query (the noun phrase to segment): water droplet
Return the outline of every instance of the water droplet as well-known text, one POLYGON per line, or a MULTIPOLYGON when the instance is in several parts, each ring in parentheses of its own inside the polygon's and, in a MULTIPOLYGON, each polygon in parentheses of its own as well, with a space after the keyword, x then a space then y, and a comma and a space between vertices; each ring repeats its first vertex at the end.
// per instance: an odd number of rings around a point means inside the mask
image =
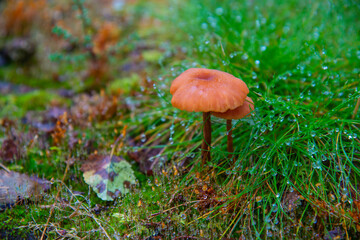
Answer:
POLYGON ((218 16, 219 14, 219 16, 223 14, 224 10, 224 9, 220 7, 216 9, 215 12, 218 16))
POLYGON ((266 130, 267 129, 265 125, 263 125, 260 130, 263 134, 266 130))
POLYGON ((141 134, 141 141, 142 143, 146 142, 146 136, 143 132, 143 134, 141 134))

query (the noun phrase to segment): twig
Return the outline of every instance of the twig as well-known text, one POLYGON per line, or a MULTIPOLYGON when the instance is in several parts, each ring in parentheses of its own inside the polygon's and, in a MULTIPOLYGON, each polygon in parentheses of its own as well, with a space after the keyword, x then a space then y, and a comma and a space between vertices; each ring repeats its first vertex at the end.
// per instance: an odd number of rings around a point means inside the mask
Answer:
POLYGON ((4 165, 0 163, 0 167, 4 169, 6 172, 10 173, 10 170, 4 166, 4 165))
POLYGON ((121 134, 120 134, 114 143, 110 154, 110 162, 112 158, 115 151, 115 149, 120 140, 122 136, 121 134))
POLYGON ((177 205, 179 206, 175 206, 161 212, 156 213, 152 214, 147 218, 150 219, 164 213, 176 208, 192 203, 201 202, 206 200, 197 200, 195 201, 191 201, 183 204, 177 205))
POLYGON ((173 238, 174 240, 177 239, 203 239, 205 238, 201 238, 190 236, 181 236, 173 238))

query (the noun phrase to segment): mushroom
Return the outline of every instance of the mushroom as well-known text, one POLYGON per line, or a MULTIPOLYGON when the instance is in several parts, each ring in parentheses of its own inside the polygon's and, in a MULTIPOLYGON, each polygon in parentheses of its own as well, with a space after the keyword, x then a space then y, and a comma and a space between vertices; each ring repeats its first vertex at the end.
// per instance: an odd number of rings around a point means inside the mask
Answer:
POLYGON ((217 70, 197 68, 191 68, 179 75, 172 83, 170 88, 170 92, 173 96, 171 102, 173 106, 181 110, 185 110, 191 112, 203 112, 203 118, 204 126, 203 130, 202 157, 203 164, 207 161, 211 160, 210 150, 211 144, 211 124, 210 120, 211 116, 210 112, 222 113, 229 110, 233 110, 245 104, 245 99, 249 91, 245 83, 241 79, 237 78, 230 74, 217 70))
POLYGON ((227 149, 229 153, 229 158, 231 158, 233 154, 232 154, 234 150, 233 148, 232 127, 232 119, 240 119, 246 117, 250 112, 254 110, 254 104, 251 98, 250 97, 246 97, 244 104, 232 110, 228 110, 228 111, 222 113, 218 112, 212 112, 211 114, 217 117, 222 118, 227 120, 227 149))

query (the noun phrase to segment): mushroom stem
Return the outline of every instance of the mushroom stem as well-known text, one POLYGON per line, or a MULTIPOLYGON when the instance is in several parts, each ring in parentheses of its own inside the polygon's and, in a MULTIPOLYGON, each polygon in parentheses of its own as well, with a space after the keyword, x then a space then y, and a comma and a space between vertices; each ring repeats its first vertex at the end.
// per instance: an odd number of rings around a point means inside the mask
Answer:
POLYGON ((230 119, 226 121, 227 125, 227 149, 229 153, 228 157, 231 158, 233 157, 233 150, 234 152, 233 146, 232 129, 232 120, 230 119))
POLYGON ((203 125, 204 123, 203 136, 204 136, 202 144, 202 163, 203 165, 207 162, 211 160, 210 150, 211 146, 211 122, 210 120, 211 116, 210 112, 203 112, 203 125))

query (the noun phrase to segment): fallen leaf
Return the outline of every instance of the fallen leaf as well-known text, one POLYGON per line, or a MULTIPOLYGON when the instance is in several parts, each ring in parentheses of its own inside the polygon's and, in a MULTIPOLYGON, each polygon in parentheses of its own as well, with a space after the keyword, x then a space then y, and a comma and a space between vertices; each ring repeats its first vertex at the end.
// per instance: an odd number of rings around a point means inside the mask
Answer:
POLYGON ((325 235, 324 239, 327 240, 340 239, 344 239, 345 233, 343 230, 338 227, 335 228, 335 229, 328 232, 329 233, 325 235))
POLYGON ((283 208, 285 212, 290 212, 297 208, 298 205, 300 200, 300 196, 298 192, 294 191, 290 192, 286 192, 282 200, 283 208))
POLYGON ((8 162, 9 161, 15 160, 20 158, 20 151, 17 144, 14 140, 10 139, 6 139, 3 143, 1 148, 0 151, 0 159, 1 159, 8 162))
POLYGON ((102 200, 111 201, 113 200, 121 194, 126 194, 129 190, 130 185, 135 183, 136 178, 130 164, 122 158, 117 156, 112 156, 110 160, 110 156, 98 155, 91 155, 87 161, 83 164, 81 168, 85 182, 90 185, 97 194, 102 200))
MULTIPOLYGON (((159 159, 155 158, 155 156, 159 156, 157 155, 163 151, 163 149, 161 148, 145 148, 143 149, 134 151, 130 151, 128 152, 128 156, 133 160, 139 164, 139 167, 140 171, 149 176, 153 175, 155 171, 155 173, 159 173, 159 159)), ((142 143, 136 143, 131 139, 129 139, 130 144, 137 147, 142 145, 140 144, 142 143)))
POLYGON ((4 170, 0 170, 0 205, 8 205, 15 204, 17 201, 30 198, 34 199, 38 199, 45 191, 49 190, 50 186, 50 182, 36 177, 29 177, 28 175, 10 171, 8 172, 4 170))

